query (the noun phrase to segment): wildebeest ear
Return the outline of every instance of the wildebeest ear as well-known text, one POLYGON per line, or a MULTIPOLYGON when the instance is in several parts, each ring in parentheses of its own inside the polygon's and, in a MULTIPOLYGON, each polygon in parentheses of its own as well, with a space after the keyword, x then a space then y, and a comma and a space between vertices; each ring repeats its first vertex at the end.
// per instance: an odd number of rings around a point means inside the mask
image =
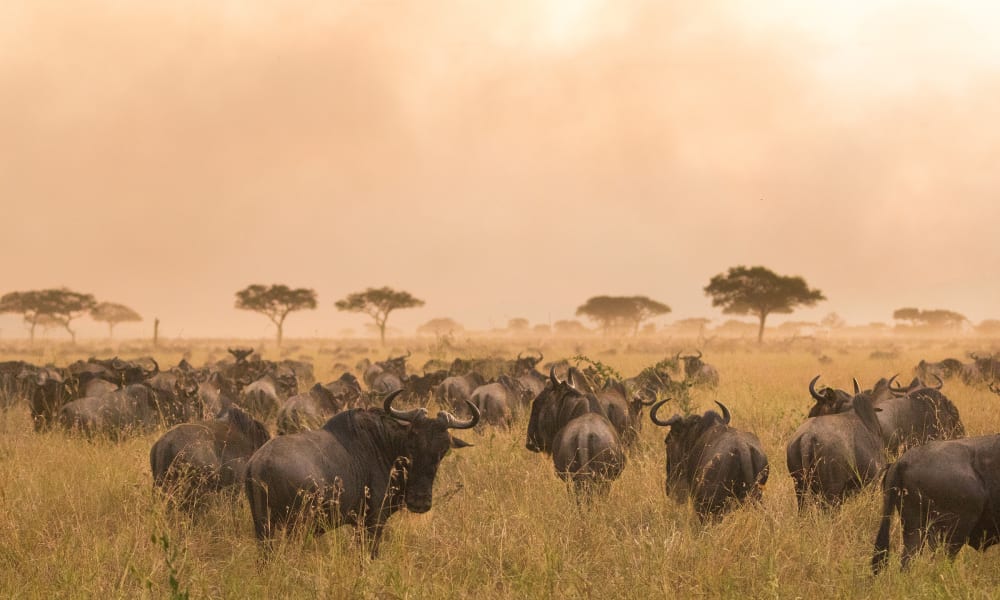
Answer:
POLYGON ((452 435, 451 440, 451 446, 456 449, 459 448, 470 447, 474 446, 474 445, 452 435))

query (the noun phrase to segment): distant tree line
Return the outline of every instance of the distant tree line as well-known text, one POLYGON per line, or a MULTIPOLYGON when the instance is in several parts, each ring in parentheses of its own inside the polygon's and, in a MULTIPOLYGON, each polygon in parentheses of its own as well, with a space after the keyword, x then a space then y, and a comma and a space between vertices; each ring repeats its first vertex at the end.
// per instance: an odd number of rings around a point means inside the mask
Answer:
MULTIPOLYGON (((724 314, 749 315, 757 318, 756 334, 758 342, 762 341, 767 319, 771 314, 788 314, 800 307, 810 307, 826 298, 820 290, 810 288, 802 277, 780 275, 762 266, 735 266, 711 278, 703 291, 724 314)), ((142 321, 141 315, 124 304, 97 301, 93 295, 62 288, 11 292, 0 298, 0 313, 21 314, 33 343, 37 327, 57 326, 67 330, 75 344, 76 332, 71 323, 87 314, 95 321, 107 324, 109 338, 113 338, 115 326, 121 323, 142 321)), ((657 328, 650 320, 671 312, 669 305, 645 296, 619 296, 601 295, 591 297, 576 309, 576 315, 591 320, 603 334, 628 334, 651 333, 657 328)), ((252 284, 236 292, 235 308, 264 314, 275 326, 277 346, 281 347, 286 319, 293 312, 317 309, 317 293, 311 288, 292 288, 283 284, 252 284)), ((384 345, 390 315, 397 310, 422 306, 426 303, 409 292, 386 287, 370 288, 350 294, 334 303, 337 310, 364 314, 372 319, 371 325, 384 345)), ((893 319, 921 328, 958 328, 968 321, 964 315, 945 309, 926 310, 909 307, 894 310, 893 319)), ((515 317, 508 320, 506 331, 514 335, 537 334, 582 335, 591 331, 578 320, 558 320, 551 324, 532 325, 527 318, 515 317)), ((465 331, 462 325, 449 317, 437 317, 421 325, 416 333, 443 336, 465 331)), ((704 336, 711 319, 687 318, 673 323, 670 329, 679 334, 704 336)), ((818 324, 829 330, 843 328, 847 324, 835 313, 830 313, 818 324)), ((750 325, 731 319, 712 331, 735 333, 743 331, 750 325)), ((981 334, 1000 334, 1000 321, 986 320, 977 329, 981 334)), ((783 330, 798 332, 814 324, 806 322, 783 323, 783 330)))

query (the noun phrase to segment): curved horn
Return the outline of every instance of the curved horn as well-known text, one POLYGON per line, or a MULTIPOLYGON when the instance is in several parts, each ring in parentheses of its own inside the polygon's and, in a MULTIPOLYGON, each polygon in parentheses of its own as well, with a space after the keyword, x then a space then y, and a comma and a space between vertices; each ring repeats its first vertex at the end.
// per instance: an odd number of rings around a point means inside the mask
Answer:
POLYGON ((391 406, 396 397, 400 395, 403 390, 396 390, 388 395, 385 399, 383 405, 384 411, 396 419, 404 421, 411 422, 421 414, 421 413, 426 414, 426 409, 422 407, 407 411, 399 411, 391 406))
POLYGON ((536 364, 541 362, 544 358, 544 354, 539 350, 539 356, 537 360, 536 359, 536 364))
POLYGON ((558 386, 560 382, 559 381, 555 374, 554 370, 554 366, 550 368, 550 379, 553 385, 554 386, 558 386))
POLYGON ((679 361, 681 357, 681 351, 678 351, 675 356, 674 361, 675 362, 679 361))
POLYGON ((664 426, 669 427, 681 421, 681 417, 678 415, 674 415, 665 421, 660 420, 657 416, 657 410, 670 400, 670 397, 654 404, 650 411, 650 418, 653 423, 659 426, 664 426))
POLYGON ((860 385, 856 378, 852 378, 854 389, 855 396, 861 393, 861 390, 860 385))
POLYGON ((469 408, 472 415, 470 419, 462 421, 455 418, 452 414, 443 411, 439 413, 439 418, 443 415, 449 429, 470 429, 476 426, 480 419, 480 409, 473 403, 467 399, 465 401, 469 408))
POLYGON ((703 356, 702 351, 699 349, 695 351, 697 351, 698 355, 695 357, 693 358, 699 359, 703 356))
POLYGON ((519 352, 517 356, 517 360, 521 360, 523 352, 519 352))
MULTIPOLYGON (((899 375, 899 373, 895 374, 888 380, 887 385, 890 388, 892 388, 892 385, 899 375)), ((904 390, 902 389, 906 389, 901 386, 897 386, 895 389, 904 390)))
POLYGON ((143 376, 147 379, 154 376, 159 373, 160 368, 155 358, 151 357, 150 356, 150 360, 154 366, 150 372, 143 368, 143 376))
POLYGON ((826 401, 826 399, 818 394, 815 389, 815 385, 821 375, 816 375, 810 382, 808 387, 810 394, 816 401, 821 403, 826 401))
POLYGON ((723 414, 722 414, 724 422, 727 426, 729 424, 731 419, 731 415, 727 407, 719 401, 714 401, 721 409, 723 414))

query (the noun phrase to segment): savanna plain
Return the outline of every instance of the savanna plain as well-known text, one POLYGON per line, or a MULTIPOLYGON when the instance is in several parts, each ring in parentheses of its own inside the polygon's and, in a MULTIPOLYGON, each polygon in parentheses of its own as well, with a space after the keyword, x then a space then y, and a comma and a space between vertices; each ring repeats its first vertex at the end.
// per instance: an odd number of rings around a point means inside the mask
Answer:
MULTIPOLYGON (((521 415, 511 431, 488 429, 456 433, 475 447, 451 451, 436 478, 432 510, 422 516, 402 511, 389 519, 379 558, 372 560, 355 543, 349 526, 318 536, 299 534, 279 537, 270 560, 264 560, 254 538, 248 506, 241 489, 215 497, 194 517, 170 510, 152 487, 148 450, 164 429, 121 441, 82 439, 58 430, 35 433, 24 401, 16 401, 0 414, 0 596, 22 598, 315 598, 631 598, 684 597, 799 598, 992 598, 1000 594, 1000 566, 996 548, 981 553, 965 547, 954 561, 925 550, 906 572, 900 572, 898 522, 894 524, 890 568, 878 577, 871 576, 870 561, 880 506, 879 488, 871 487, 833 511, 811 506, 799 513, 785 462, 785 444, 811 408, 807 382, 820 372, 824 384, 849 389, 854 376, 865 386, 899 372, 907 381, 919 359, 938 360, 997 345, 988 339, 894 341, 895 351, 871 357, 885 342, 851 340, 764 344, 716 341, 702 348, 706 360, 718 368, 722 383, 716 390, 692 389, 689 409, 698 412, 712 409, 717 399, 731 409, 733 426, 757 433, 772 467, 761 505, 743 506, 715 524, 702 525, 690 508, 665 497, 665 429, 652 425, 644 411, 640 441, 629 453, 625 470, 608 495, 581 508, 554 472, 551 458, 525 450, 526 415, 521 415)), ((318 381, 331 381, 342 373, 333 366, 413 351, 408 364, 413 371, 430 358, 514 356, 521 350, 542 348, 548 361, 583 354, 629 377, 682 349, 683 341, 646 339, 516 340, 499 338, 468 340, 446 345, 424 339, 392 340, 386 348, 359 340, 289 340, 281 357, 311 359, 318 381)), ((225 340, 150 347, 52 346, 0 349, 0 359, 62 364, 92 356, 154 356, 165 368, 184 357, 196 365, 226 357, 225 340)), ((970 387, 955 378, 941 390, 957 405, 969 436, 1000 432, 1000 398, 984 387, 970 387)), ((278 351, 265 345, 259 351, 267 358, 278 359, 278 351)))

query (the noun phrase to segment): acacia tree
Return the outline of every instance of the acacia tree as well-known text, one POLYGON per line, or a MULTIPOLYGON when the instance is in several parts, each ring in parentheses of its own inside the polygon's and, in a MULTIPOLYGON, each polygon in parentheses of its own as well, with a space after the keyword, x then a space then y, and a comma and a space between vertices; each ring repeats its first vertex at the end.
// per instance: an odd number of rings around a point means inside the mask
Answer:
POLYGON ((452 318, 443 317, 431 319, 416 329, 418 334, 428 334, 437 336, 450 335, 454 333, 463 331, 464 327, 452 318))
POLYGON ((379 329, 381 344, 385 344, 386 323, 390 313, 395 310, 423 306, 425 301, 416 298, 406 291, 398 291, 388 287, 368 288, 364 291, 353 293, 335 303, 336 308, 342 311, 364 313, 372 317, 375 325, 379 329))
POLYGON ((606 335, 612 328, 628 326, 633 330, 633 335, 637 334, 642 322, 659 315, 669 313, 672 309, 664 304, 643 296, 626 297, 622 296, 597 296, 589 299, 576 310, 576 315, 589 318, 600 324, 606 335))
POLYGON ((758 344, 762 341, 767 316, 772 313, 783 314, 791 313, 797 306, 813 306, 819 301, 826 299, 821 291, 809 288, 803 278, 795 276, 781 276, 762 266, 747 267, 738 266, 729 268, 728 273, 715 275, 704 289, 705 294, 711 297, 713 307, 723 307, 723 314, 744 314, 755 315, 759 319, 758 344))
POLYGON ((268 317, 277 328, 277 346, 281 347, 283 336, 283 325, 288 315, 292 312, 307 309, 315 309, 317 305, 317 294, 313 289, 301 288, 292 289, 285 285, 277 284, 269 286, 254 284, 236 292, 235 308, 260 313, 268 317))
POLYGON ((64 288, 18 292, 11 292, 0 298, 0 313, 12 313, 21 314, 29 329, 30 342, 34 342, 36 328, 39 324, 54 323, 64 328, 70 334, 74 345, 76 341, 76 333, 71 327, 71 322, 88 311, 97 304, 93 295, 80 293, 64 288))
POLYGON ((113 339, 113 329, 117 324, 125 322, 137 322, 142 320, 142 317, 134 310, 124 305, 110 302, 100 302, 90 310, 90 316, 94 321, 107 323, 109 328, 109 338, 113 339))
POLYGON ((957 328, 968 319, 963 315, 953 311, 942 309, 924 310, 908 307, 897 309, 893 314, 894 319, 899 320, 910 321, 913 326, 924 326, 936 328, 957 328))

